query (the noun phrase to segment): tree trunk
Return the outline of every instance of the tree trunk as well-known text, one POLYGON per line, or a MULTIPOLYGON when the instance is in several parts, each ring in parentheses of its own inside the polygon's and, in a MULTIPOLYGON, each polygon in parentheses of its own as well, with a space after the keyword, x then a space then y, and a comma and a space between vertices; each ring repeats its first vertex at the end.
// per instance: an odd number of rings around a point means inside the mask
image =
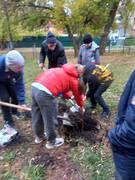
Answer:
POLYGON ((7 0, 4 0, 3 4, 5 16, 6 16, 7 26, 8 34, 9 42, 9 46, 8 44, 9 49, 13 49, 13 39, 10 25, 10 20, 8 12, 8 9, 7 0))
POLYGON ((0 50, 4 50, 6 48, 6 44, 4 40, 1 40, 0 43, 0 50))
POLYGON ((100 49, 100 54, 103 55, 105 51, 107 41, 109 33, 110 33, 110 28, 111 28, 114 21, 117 10, 120 0, 118 1, 117 1, 113 4, 112 8, 111 8, 109 13, 107 22, 104 28, 104 33, 102 37, 101 36, 100 49))
POLYGON ((79 48, 79 43, 78 42, 73 35, 73 33, 72 33, 69 25, 64 26, 66 27, 67 31, 68 34, 70 39, 73 44, 74 52, 74 56, 77 57, 78 56, 79 48))

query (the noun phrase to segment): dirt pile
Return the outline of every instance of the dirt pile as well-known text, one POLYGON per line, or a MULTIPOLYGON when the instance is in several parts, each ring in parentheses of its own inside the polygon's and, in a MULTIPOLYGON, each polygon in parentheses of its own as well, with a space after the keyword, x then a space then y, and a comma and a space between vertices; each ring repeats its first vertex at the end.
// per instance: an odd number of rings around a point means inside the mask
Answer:
POLYGON ((59 110, 58 114, 63 115, 65 112, 68 113, 69 120, 73 126, 71 126, 63 125, 60 119, 59 120, 60 124, 59 129, 60 134, 64 135, 66 139, 69 139, 75 137, 79 138, 80 137, 85 138, 85 140, 90 140, 88 141, 95 142, 96 140, 96 134, 97 134, 99 130, 100 122, 98 119, 98 117, 89 110, 86 110, 83 114, 80 112, 74 112, 74 113, 70 111, 70 107, 64 104, 59 104, 59 110))

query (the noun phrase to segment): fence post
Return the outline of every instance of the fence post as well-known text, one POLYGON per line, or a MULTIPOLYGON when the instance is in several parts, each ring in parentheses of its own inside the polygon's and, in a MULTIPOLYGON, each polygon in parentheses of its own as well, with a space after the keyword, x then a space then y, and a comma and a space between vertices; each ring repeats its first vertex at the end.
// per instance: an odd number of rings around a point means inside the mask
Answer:
POLYGON ((37 53, 36 48, 36 44, 34 42, 33 47, 33 58, 36 62, 37 60, 37 53))
POLYGON ((128 49, 128 54, 130 54, 131 48, 130 46, 128 49))
POLYGON ((109 40, 108 53, 112 52, 111 51, 111 41, 109 40))
POLYGON ((125 47, 125 40, 124 38, 123 47, 123 53, 124 55, 125 47))

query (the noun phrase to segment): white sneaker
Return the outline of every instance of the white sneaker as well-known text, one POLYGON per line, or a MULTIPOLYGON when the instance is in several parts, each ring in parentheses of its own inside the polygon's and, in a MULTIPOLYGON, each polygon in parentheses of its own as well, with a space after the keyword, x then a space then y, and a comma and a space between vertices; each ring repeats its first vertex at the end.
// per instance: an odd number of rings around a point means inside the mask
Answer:
POLYGON ((41 144, 39 143, 43 142, 43 138, 36 137, 35 140, 35 144, 41 144))
POLYGON ((17 132, 15 128, 16 127, 11 126, 8 124, 4 124, 4 126, 2 130, 3 131, 9 133, 7 134, 12 134, 13 132, 13 134, 17 132))
POLYGON ((44 137, 43 138, 39 138, 37 135, 35 138, 35 143, 38 144, 39 144, 44 141, 47 137, 47 135, 45 131, 44 133, 44 137))
POLYGON ((55 142, 51 143, 53 142, 47 142, 46 145, 47 150, 48 149, 52 149, 56 147, 58 147, 64 144, 64 139, 62 138, 57 138, 56 137, 55 142))
POLYGON ((15 140, 15 138, 19 133, 13 128, 9 125, 7 124, 5 124, 3 128, 3 129, 0 130, 0 146, 4 147, 5 146, 9 144, 14 138, 15 140))
POLYGON ((44 137, 47 138, 47 134, 48 133, 44 132, 44 137))

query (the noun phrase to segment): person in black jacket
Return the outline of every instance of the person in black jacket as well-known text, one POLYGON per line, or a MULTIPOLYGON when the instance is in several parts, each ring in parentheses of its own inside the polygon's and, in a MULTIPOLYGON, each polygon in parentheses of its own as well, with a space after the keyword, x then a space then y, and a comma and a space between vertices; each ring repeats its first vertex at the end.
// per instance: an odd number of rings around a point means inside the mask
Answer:
POLYGON ((49 31, 45 41, 44 40, 41 46, 40 54, 39 67, 41 68, 45 68, 45 60, 47 55, 47 57, 49 62, 48 67, 49 68, 61 67, 62 65, 67 63, 67 61, 64 48, 62 44, 59 40, 57 40, 53 33, 50 32, 49 31))
POLYGON ((85 71, 83 79, 86 85, 87 82, 89 87, 87 94, 87 97, 90 101, 91 105, 90 107, 92 110, 96 108, 97 104, 97 103, 101 106, 103 110, 101 114, 101 118, 109 118, 110 116, 110 111, 109 107, 102 96, 104 92, 108 89, 113 81, 113 75, 112 73, 107 66, 91 64, 89 62, 85 67, 85 71))

